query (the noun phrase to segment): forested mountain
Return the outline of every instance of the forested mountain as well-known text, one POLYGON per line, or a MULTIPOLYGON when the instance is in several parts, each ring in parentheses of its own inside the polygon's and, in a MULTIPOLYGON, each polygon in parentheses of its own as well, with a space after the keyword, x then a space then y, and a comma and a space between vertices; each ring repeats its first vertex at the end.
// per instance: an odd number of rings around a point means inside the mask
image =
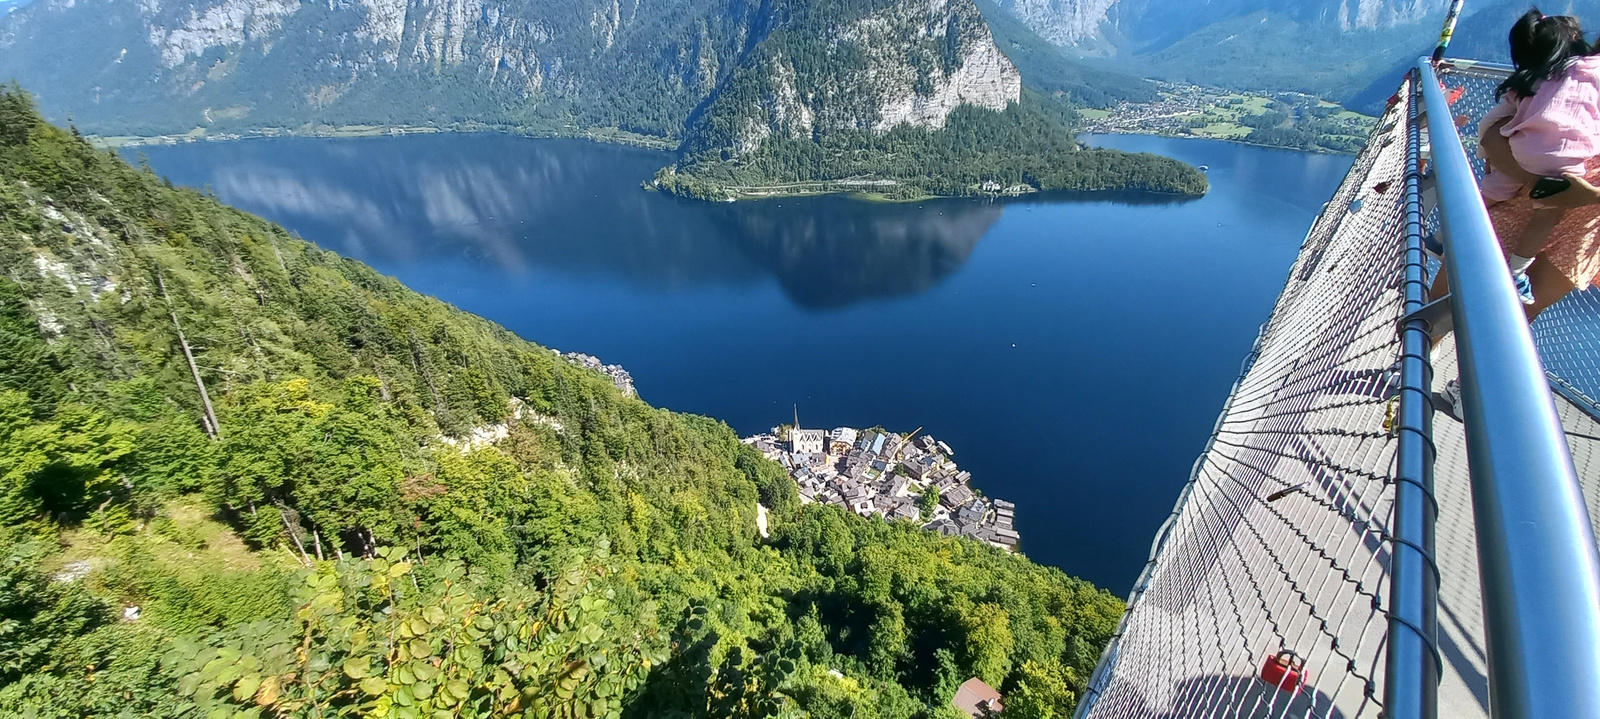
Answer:
POLYGON ((1108 65, 1146 76, 1240 89, 1311 92, 1342 102, 1359 92, 1396 63, 1416 57, 1417 48, 1435 40, 1448 0, 1217 0, 1209 2, 1174 2, 1170 0, 998 0, 1000 7, 1044 37, 1078 55, 1110 58, 1108 65))
POLYGON ((657 410, 549 351, 193 191, 175 187, 39 119, 21 90, 0 92, 0 579, 0 716, 318 716, 355 711, 367 716, 725 716, 943 717, 956 684, 976 675, 1006 691, 1008 716, 1065 716, 1118 619, 1121 602, 1090 585, 982 544, 799 503, 791 480, 715 420, 657 410), (756 532, 757 503, 771 509, 771 539, 756 532))
POLYGON ((773 18, 761 3, 738 0, 505 0, 367 0, 349 3, 316 3, 297 0, 153 0, 136 4, 111 0, 42 0, 6 18, 0 28, 0 67, 42 93, 43 110, 52 117, 70 116, 83 130, 100 134, 174 134, 200 128, 215 134, 254 128, 294 128, 310 123, 333 125, 433 125, 465 121, 557 131, 565 128, 613 127, 658 137, 676 137, 689 114, 731 70, 741 52, 760 40, 773 18))
POLYGON ((1109 152, 1090 159, 1070 158, 1070 108, 1149 94, 1144 82, 1117 75, 1098 82, 1058 53, 1036 52, 1041 41, 1013 22, 1004 43, 1026 57, 1022 73, 999 46, 973 0, 630 0, 378 0, 324 5, 296 0, 156 0, 135 4, 103 0, 42 0, 0 21, 0 66, 41 92, 45 112, 98 135, 228 135, 412 126, 449 129, 494 128, 541 135, 591 135, 677 146, 685 155, 681 175, 657 186, 685 195, 716 197, 738 194, 731 186, 751 183, 773 193, 792 183, 866 178, 901 196, 974 193, 986 181, 1033 189, 1133 188, 1203 194, 1205 179, 1188 167, 1152 159, 1121 162, 1109 152), (1008 146, 979 146, 971 137, 943 131, 955 112, 982 108, 988 115, 970 115, 989 139, 1008 138, 1008 146), (910 166, 894 153, 927 143, 961 147, 910 166), (1031 113, 1021 93, 1025 76, 1048 108, 1031 113), (1093 168, 1084 177, 1037 170, 1040 166, 1093 168), (1020 136, 997 126, 1024 127, 1020 136))

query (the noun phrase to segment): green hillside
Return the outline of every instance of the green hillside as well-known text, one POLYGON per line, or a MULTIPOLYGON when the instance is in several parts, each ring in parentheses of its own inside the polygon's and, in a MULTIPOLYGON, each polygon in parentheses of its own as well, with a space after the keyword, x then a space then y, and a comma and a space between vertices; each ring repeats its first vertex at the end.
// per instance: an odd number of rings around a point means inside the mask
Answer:
POLYGON ((175 188, 37 117, 25 92, 0 91, 0 458, 0 716, 303 717, 328 716, 945 717, 956 684, 977 675, 1006 692, 1008 716, 1065 716, 1117 621, 1122 603, 1102 590, 998 549, 825 508, 799 506, 792 482, 717 421, 653 408, 538 346, 192 190, 175 188), (756 534, 757 502, 772 510, 770 540, 756 534))

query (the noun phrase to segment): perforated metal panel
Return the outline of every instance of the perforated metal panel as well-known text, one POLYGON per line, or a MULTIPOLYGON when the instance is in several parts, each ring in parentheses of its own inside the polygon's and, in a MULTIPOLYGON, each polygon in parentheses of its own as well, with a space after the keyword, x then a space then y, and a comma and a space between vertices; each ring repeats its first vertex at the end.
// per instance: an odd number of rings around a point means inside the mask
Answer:
POLYGON ((1204 456, 1158 543, 1159 547, 1134 597, 1119 637, 1086 697, 1091 717, 1376 717, 1381 709, 1387 561, 1386 529, 1393 503, 1392 469, 1396 442, 1386 427, 1398 378, 1391 369, 1398 358, 1404 237, 1405 101, 1389 111, 1311 231, 1204 456), (1258 679, 1263 663, 1282 650, 1303 657, 1310 680, 1298 689, 1270 685, 1258 679))
MULTIPOLYGON (((1399 354, 1398 324, 1403 306, 1405 121, 1410 91, 1404 87, 1312 229, 1201 460, 1153 548, 1152 558, 1131 597, 1126 617, 1078 709, 1081 717, 1378 717, 1382 711, 1388 569, 1396 442, 1388 430, 1397 379, 1391 370, 1399 354), (1308 680, 1298 688, 1262 682, 1261 664, 1284 649, 1305 659, 1308 680)), ((1441 656, 1440 717, 1487 716, 1487 672, 1464 437, 1458 422, 1436 420, 1441 656)), ((1556 402, 1592 509, 1600 490, 1600 365, 1600 288, 1570 295, 1542 315, 1532 329, 1542 360, 1562 398, 1556 402)), ((1440 78, 1464 122, 1458 131, 1470 154, 1475 155, 1478 121, 1492 106, 1503 68, 1460 62, 1439 68, 1440 78)), ((1434 355, 1435 391, 1456 376, 1454 342, 1448 338, 1434 355)), ((1424 223, 1429 232, 1438 225, 1437 213, 1424 223)))

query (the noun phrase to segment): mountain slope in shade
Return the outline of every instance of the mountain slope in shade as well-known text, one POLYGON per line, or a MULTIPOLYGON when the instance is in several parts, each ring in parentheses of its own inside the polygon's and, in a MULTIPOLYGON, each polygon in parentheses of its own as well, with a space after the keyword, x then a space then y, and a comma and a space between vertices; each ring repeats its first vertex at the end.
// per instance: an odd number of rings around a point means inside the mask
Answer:
MULTIPOLYGON (((1508 32, 1515 21, 1529 9, 1529 4, 1520 0, 1505 0, 1481 7, 1462 18, 1449 48, 1449 57, 1481 60, 1506 64, 1510 62, 1508 32)), ((1431 53, 1436 43, 1433 37, 1417 39, 1408 46, 1409 51, 1350 100, 1353 107, 1369 112, 1376 112, 1399 85, 1403 75, 1411 69, 1419 57, 1431 53)), ((1600 28, 1600 0, 1563 0, 1559 4, 1551 3, 1544 9, 1551 14, 1574 15, 1583 21, 1591 40, 1600 28)))
POLYGON ((1000 5, 1044 37, 1060 45, 1093 47, 1096 42, 1115 44, 1123 49, 1141 53, 1159 49, 1217 22, 1262 14, 1285 20, 1316 25, 1340 34, 1407 26, 1443 12, 1449 0, 1211 0, 1199 2, 1171 2, 1167 0, 1000 0, 1000 5))
POLYGON ((1001 0, 1000 6, 1041 35, 1077 56, 1109 58, 1107 66, 1155 78, 1243 89, 1310 92, 1341 100, 1352 96, 1414 50, 1419 42, 1433 40, 1448 0, 1224 0, 1191 3, 1162 0, 1001 0))

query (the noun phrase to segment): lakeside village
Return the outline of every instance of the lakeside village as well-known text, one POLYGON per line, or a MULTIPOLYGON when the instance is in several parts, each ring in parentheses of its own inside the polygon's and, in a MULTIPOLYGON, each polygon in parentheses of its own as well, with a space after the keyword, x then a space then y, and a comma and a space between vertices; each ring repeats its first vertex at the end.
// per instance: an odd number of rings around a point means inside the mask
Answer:
POLYGON ((558 354, 563 359, 579 367, 603 374, 608 377, 619 390, 627 397, 636 397, 637 393, 630 373, 618 364, 605 365, 596 356, 575 352, 567 352, 558 354))
POLYGON ((910 521, 947 536, 966 536, 1015 552, 1021 538, 1013 527, 1015 504, 978 495, 969 485, 971 473, 960 469, 951 458, 955 454, 948 445, 918 431, 909 435, 844 427, 829 431, 799 428, 798 418, 795 425, 776 427, 770 432, 741 440, 783 466, 798 485, 802 503, 820 503, 844 507, 862 516, 880 515, 890 520, 910 521))

